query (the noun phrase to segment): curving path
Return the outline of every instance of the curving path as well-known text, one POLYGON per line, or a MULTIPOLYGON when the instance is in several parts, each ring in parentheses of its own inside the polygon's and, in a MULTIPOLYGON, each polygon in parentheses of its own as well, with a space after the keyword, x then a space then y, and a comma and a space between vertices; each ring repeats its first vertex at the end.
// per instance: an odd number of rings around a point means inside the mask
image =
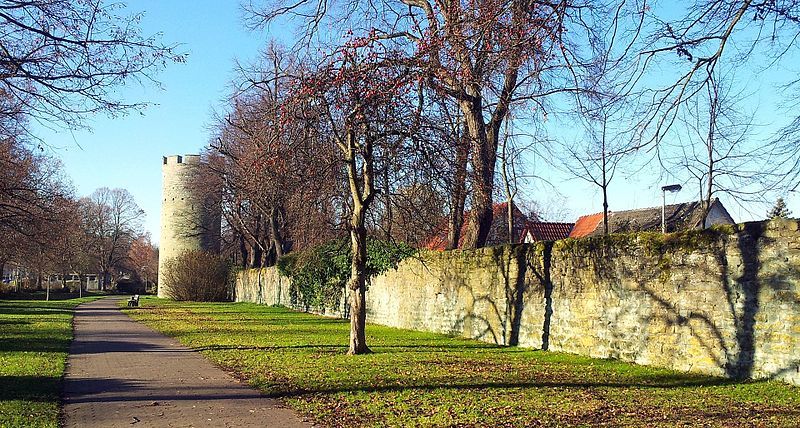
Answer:
POLYGON ((74 322, 74 339, 71 345, 63 395, 63 422, 66 427, 250 427, 270 426, 291 427, 309 426, 277 400, 264 397, 256 390, 241 383, 194 351, 124 315, 117 306, 120 298, 107 298, 77 306, 74 322))

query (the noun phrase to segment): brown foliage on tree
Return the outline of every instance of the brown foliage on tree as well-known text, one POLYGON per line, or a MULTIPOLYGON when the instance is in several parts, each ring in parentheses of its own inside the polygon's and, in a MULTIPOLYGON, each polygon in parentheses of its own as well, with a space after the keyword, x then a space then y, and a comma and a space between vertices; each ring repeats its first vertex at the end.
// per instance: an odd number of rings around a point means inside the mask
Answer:
MULTIPOLYGON (((414 63, 424 85, 457 105, 464 124, 464 135, 470 153, 472 190, 471 211, 473 217, 466 241, 468 247, 480 247, 485 244, 491 224, 497 153, 504 121, 514 105, 527 103, 542 107, 542 98, 553 93, 579 90, 578 76, 586 62, 581 56, 575 40, 592 32, 588 25, 595 6, 590 2, 542 2, 517 0, 463 1, 453 2, 418 0, 351 1, 345 9, 365 12, 363 20, 360 13, 348 13, 347 17, 338 14, 341 10, 330 11, 331 4, 323 0, 319 2, 302 2, 291 5, 276 4, 262 9, 251 7, 251 23, 255 25, 268 23, 277 16, 288 15, 307 17, 307 30, 313 33, 328 14, 334 23, 355 28, 366 28, 365 32, 396 44, 406 60, 414 63)), ((462 152, 458 154, 459 164, 466 158, 462 152)), ((458 223, 457 211, 453 220, 458 223)))
MULTIPOLYGON (((361 354, 370 352, 366 342, 365 331, 366 309, 365 305, 367 248, 367 215, 378 194, 377 159, 386 159, 385 152, 397 147, 398 139, 403 139, 411 118, 405 100, 412 86, 413 76, 397 52, 372 33, 364 37, 354 37, 323 60, 319 67, 301 78, 296 93, 296 102, 303 106, 313 106, 313 109, 301 109, 308 124, 319 125, 326 132, 315 139, 321 144, 335 147, 346 172, 346 185, 349 190, 347 209, 352 255, 350 279, 347 286, 349 292, 351 327, 349 354, 361 354)), ((284 117, 292 121, 296 120, 291 114, 284 117)))
POLYGON ((223 214, 234 241, 228 244, 238 248, 237 255, 243 265, 256 267, 273 265, 280 256, 291 249, 300 249, 330 239, 336 226, 336 168, 330 160, 332 151, 327 147, 316 144, 310 128, 302 128, 295 122, 282 120, 281 115, 291 114, 289 77, 297 68, 296 59, 274 45, 266 52, 262 71, 244 70, 244 89, 237 91, 231 100, 230 112, 218 120, 217 138, 210 145, 208 157, 212 175, 221 181, 223 192, 223 214))
POLYGON ((126 267, 135 277, 144 284, 146 290, 149 288, 149 284, 154 284, 158 282, 158 248, 152 244, 149 234, 145 233, 135 238, 132 242, 128 252, 126 267))

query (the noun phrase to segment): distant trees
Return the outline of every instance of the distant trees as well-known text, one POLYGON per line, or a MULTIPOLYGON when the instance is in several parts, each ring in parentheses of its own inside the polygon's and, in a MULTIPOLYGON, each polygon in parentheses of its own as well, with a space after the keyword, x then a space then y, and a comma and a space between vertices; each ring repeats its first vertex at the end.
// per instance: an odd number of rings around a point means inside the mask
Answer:
MULTIPOLYGON (((73 274, 98 274, 104 288, 122 273, 136 275, 144 269, 154 270, 153 264, 157 265, 156 251, 142 229, 143 212, 125 189, 98 189, 91 197, 76 199, 71 189, 63 184, 65 179, 61 176, 59 164, 44 156, 37 156, 37 162, 31 164, 37 179, 18 183, 17 194, 0 199, 6 210, 5 221, 0 221, 0 265, 11 266, 26 273, 32 281, 28 287, 50 287, 49 281, 44 285, 48 275, 60 275, 66 288, 66 279, 73 274), (146 252, 142 247, 135 252, 142 253, 133 268, 131 250, 137 246, 148 247, 146 252)), ((155 280, 155 274, 151 274, 150 279, 155 280)))
POLYGON ((128 251, 120 246, 131 243, 132 235, 113 225, 108 231, 99 227, 98 223, 132 225, 129 229, 141 232, 126 216, 133 199, 113 190, 109 201, 89 200, 76 201, 57 161, 41 153, 46 142, 39 141, 37 152, 30 143, 39 139, 30 124, 76 129, 85 126, 85 116, 103 112, 114 115, 145 105, 120 99, 117 94, 118 87, 130 81, 154 81, 155 74, 169 63, 184 61, 184 55, 160 41, 160 36, 142 35, 138 25, 142 14, 124 14, 124 5, 102 1, 32 0, 0 2, 0 266, 9 263, 36 273, 36 283, 41 284, 44 273, 87 272, 100 268, 107 276, 121 265, 128 251))
POLYGON ((102 276, 102 287, 106 287, 119 276, 119 270, 128 258, 128 252, 133 243, 142 233, 142 223, 144 219, 144 212, 136 203, 132 195, 125 189, 111 189, 103 187, 98 189, 82 201, 83 217, 83 223, 87 236, 89 252, 96 257, 95 261, 97 270, 102 276))
POLYGON ((128 250, 127 263, 125 263, 126 269, 133 277, 144 285, 145 289, 149 288, 151 284, 156 284, 158 281, 158 249, 151 241, 149 233, 143 233, 132 242, 128 250))
POLYGON ((788 210, 787 206, 783 198, 779 197, 776 201, 775 205, 767 212, 767 218, 770 219, 782 218, 783 219, 788 218, 792 214, 790 210, 788 210))

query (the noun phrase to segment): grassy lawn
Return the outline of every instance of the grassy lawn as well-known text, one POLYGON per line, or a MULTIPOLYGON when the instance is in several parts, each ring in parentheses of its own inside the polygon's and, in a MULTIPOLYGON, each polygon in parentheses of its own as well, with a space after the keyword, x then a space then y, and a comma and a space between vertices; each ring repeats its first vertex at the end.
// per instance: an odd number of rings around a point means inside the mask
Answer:
POLYGON ((56 427, 58 423, 61 382, 72 334, 73 308, 80 303, 95 299, 93 296, 81 299, 50 301, 24 300, 0 300, 0 427, 56 427))
POLYGON ((278 308, 246 304, 177 303, 144 297, 140 309, 127 310, 132 316, 194 348, 218 364, 237 373, 270 396, 282 398, 298 412, 325 426, 576 426, 797 426, 800 422, 800 389, 773 382, 733 382, 721 379, 611 361, 517 348, 502 348, 475 341, 372 325, 368 326, 368 343, 375 353, 351 358, 345 355, 349 327, 346 321, 318 317, 278 308))

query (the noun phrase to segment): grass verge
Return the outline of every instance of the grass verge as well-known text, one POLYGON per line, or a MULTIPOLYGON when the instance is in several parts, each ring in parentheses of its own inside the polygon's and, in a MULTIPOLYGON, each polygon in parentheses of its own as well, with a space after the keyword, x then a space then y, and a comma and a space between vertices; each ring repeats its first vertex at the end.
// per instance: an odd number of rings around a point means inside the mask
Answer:
POLYGON ((240 303, 179 303, 144 297, 140 308, 128 310, 130 315, 194 348, 219 365, 233 371, 270 396, 284 399, 294 410, 324 426, 758 426, 796 426, 800 418, 800 389, 774 382, 741 382, 605 360, 511 347, 499 347, 470 340, 372 325, 367 328, 368 342, 374 353, 353 358, 345 355, 349 327, 346 321, 324 318, 280 308, 240 303))
POLYGON ((61 383, 72 334, 73 309, 77 304, 96 299, 96 297, 87 297, 82 299, 51 301, 23 300, 0 300, 0 427, 57 427, 58 423, 61 383))

